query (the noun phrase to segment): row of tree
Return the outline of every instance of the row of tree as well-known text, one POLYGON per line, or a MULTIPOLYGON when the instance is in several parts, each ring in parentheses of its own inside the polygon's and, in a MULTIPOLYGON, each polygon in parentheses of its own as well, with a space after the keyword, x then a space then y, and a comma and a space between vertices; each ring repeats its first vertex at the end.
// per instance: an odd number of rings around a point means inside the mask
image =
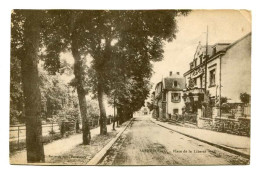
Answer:
MULTIPOLYGON (((79 121, 80 123, 80 118, 78 99, 74 89, 71 85, 72 82, 68 83, 66 79, 71 78, 71 65, 64 60, 62 60, 61 64, 62 68, 65 73, 61 75, 59 72, 54 75, 50 75, 42 68, 42 64, 38 65, 41 96, 41 120, 44 122, 57 122, 59 123, 63 121, 79 121)), ((10 109, 10 125, 25 124, 25 119, 24 106, 23 95, 21 79, 21 69, 19 66, 21 61, 15 57, 12 57, 11 70, 11 77, 10 84, 11 82, 10 109)), ((97 102, 94 100, 88 100, 87 110, 88 112, 88 116, 91 122, 96 122, 98 121, 97 117, 99 117, 99 111, 97 102)))
POLYGON ((74 59, 74 78, 70 85, 75 87, 77 92, 80 111, 82 119, 83 144, 90 144, 90 133, 86 108, 87 102, 85 97, 90 91, 98 99, 100 114, 100 134, 107 134, 106 119, 106 112, 104 104, 104 97, 107 95, 111 104, 118 108, 118 113, 122 122, 131 117, 133 113, 138 110, 144 105, 144 101, 148 96, 150 87, 149 82, 152 72, 152 68, 151 61, 160 61, 163 57, 163 47, 164 41, 172 41, 176 36, 177 28, 176 17, 180 15, 185 15, 189 12, 185 10, 168 10, 156 11, 152 10, 146 11, 138 10, 116 11, 99 10, 95 11, 83 10, 15 10, 12 12, 11 57, 16 56, 21 62, 21 75, 25 108, 26 132, 27 162, 39 162, 44 161, 44 152, 41 137, 41 123, 39 118, 41 113, 41 95, 38 68, 39 58, 44 62, 44 68, 51 74, 58 72, 62 72, 62 67, 60 61, 60 53, 66 51, 70 51, 74 59), (89 68, 86 64, 86 57, 91 57, 91 62, 89 68))

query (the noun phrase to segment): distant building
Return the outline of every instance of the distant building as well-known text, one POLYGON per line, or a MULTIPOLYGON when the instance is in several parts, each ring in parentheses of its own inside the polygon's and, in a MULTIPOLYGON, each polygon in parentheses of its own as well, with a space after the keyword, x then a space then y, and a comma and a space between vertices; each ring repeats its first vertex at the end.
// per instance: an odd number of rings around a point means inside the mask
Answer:
POLYGON ((147 107, 143 107, 142 110, 142 114, 144 115, 148 115, 149 113, 149 109, 147 107))
POLYGON ((178 114, 182 114, 182 109, 184 106, 184 102, 182 97, 183 95, 183 90, 185 87, 185 79, 178 71, 176 74, 172 74, 172 72, 170 72, 169 76, 162 79, 162 81, 158 83, 157 84, 155 88, 155 92, 153 93, 154 103, 153 103, 155 107, 154 111, 153 116, 154 117, 164 120, 165 119, 171 119, 173 115, 178 114))
POLYGON ((143 106, 140 110, 135 112, 134 115, 135 116, 146 116, 150 114, 149 108, 145 106, 143 106))

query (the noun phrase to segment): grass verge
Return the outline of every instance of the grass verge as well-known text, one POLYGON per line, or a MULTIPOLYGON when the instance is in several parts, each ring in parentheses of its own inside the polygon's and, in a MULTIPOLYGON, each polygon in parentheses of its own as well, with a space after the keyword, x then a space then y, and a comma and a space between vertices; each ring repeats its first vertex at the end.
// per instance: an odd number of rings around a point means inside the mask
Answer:
POLYGON ((89 161, 108 143, 115 137, 119 131, 120 130, 115 130, 117 131, 108 132, 107 135, 98 135, 93 137, 91 141, 90 145, 85 145, 81 144, 79 145, 67 152, 58 156, 46 156, 45 159, 46 163, 50 163, 56 165, 86 165, 88 161, 89 161))

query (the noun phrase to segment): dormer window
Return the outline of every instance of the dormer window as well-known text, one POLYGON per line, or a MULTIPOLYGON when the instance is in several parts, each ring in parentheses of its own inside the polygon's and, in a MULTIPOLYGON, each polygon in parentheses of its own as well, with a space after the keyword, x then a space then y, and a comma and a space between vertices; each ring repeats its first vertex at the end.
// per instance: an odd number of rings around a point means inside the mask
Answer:
POLYGON ((190 69, 193 69, 193 62, 191 62, 190 65, 190 69))
POLYGON ((216 47, 214 47, 213 50, 213 55, 216 54, 216 47))

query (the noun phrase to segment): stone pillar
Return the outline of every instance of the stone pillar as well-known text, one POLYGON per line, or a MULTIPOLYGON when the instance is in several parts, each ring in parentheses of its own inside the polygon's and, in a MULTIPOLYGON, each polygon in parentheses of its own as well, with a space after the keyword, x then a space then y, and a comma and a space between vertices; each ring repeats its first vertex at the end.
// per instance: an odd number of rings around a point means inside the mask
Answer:
POLYGON ((215 119, 218 117, 219 117, 220 108, 218 107, 213 107, 212 110, 212 122, 213 126, 215 123, 215 119))
POLYGON ((242 117, 243 116, 242 107, 240 106, 238 106, 236 110, 235 117, 235 119, 238 119, 242 117))
POLYGON ((202 110, 203 109, 198 109, 197 112, 197 126, 200 128, 204 127, 203 126, 201 121, 202 113, 203 115, 202 110))
POLYGON ((212 109, 212 118, 215 118, 219 116, 219 109, 220 108, 214 107, 212 109))

